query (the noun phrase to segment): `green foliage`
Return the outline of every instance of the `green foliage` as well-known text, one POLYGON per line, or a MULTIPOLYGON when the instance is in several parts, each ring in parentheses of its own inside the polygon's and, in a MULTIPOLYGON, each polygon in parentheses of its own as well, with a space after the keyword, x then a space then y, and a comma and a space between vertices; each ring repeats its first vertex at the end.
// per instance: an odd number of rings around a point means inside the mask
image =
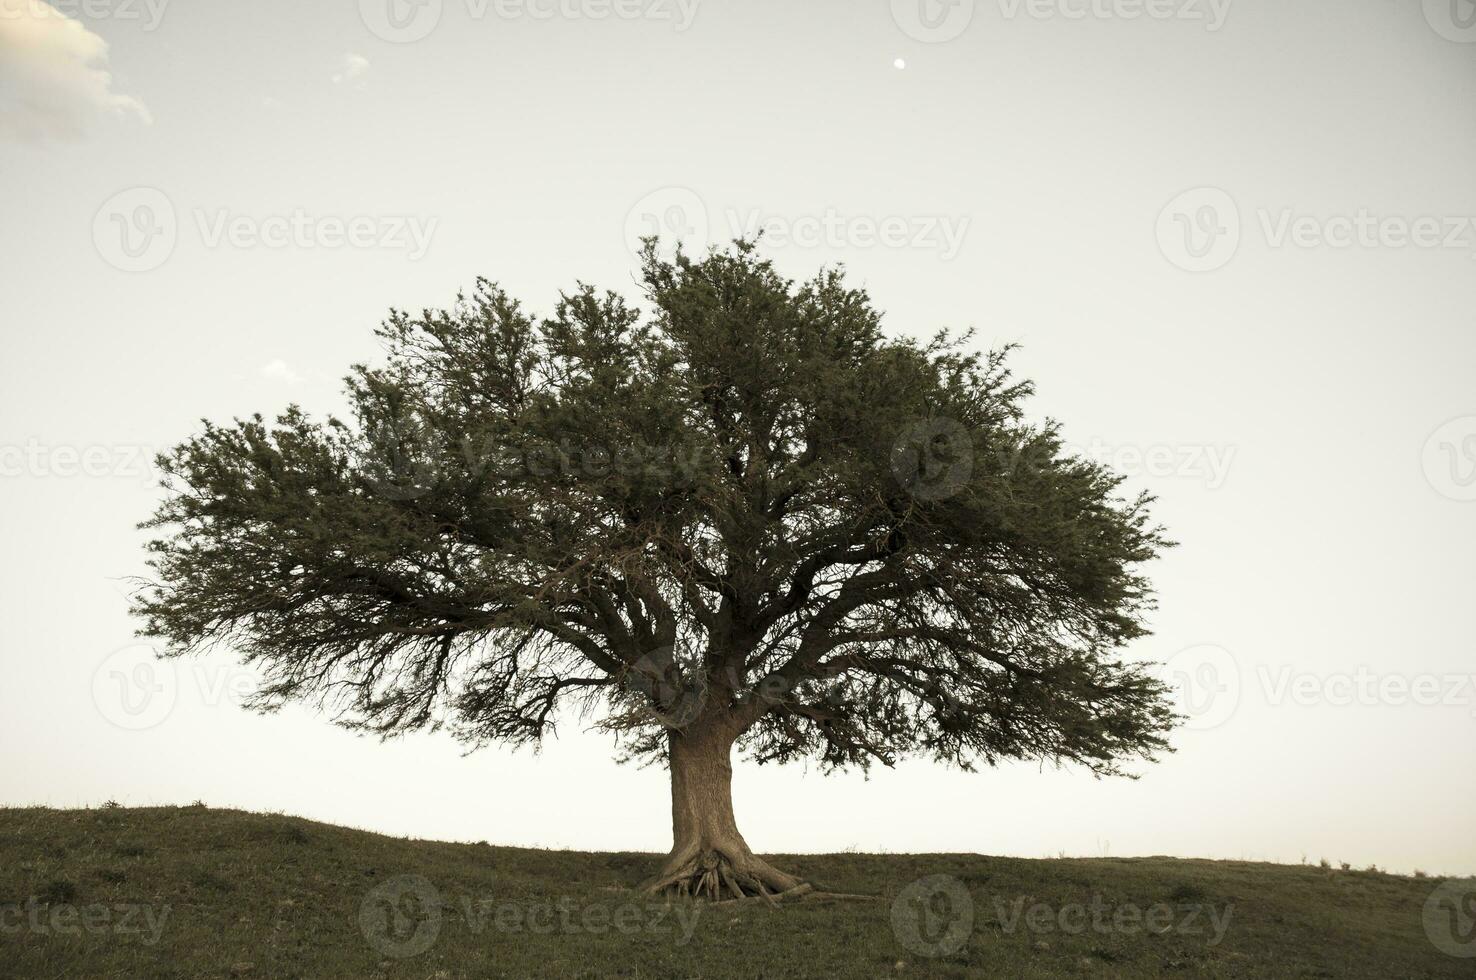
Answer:
POLYGON ((228 642, 266 676, 254 703, 266 711, 298 697, 330 705, 343 723, 385 734, 447 722, 466 740, 537 741, 563 708, 596 709, 634 754, 661 752, 668 728, 723 725, 759 760, 812 756, 833 767, 921 752, 958 764, 1038 756, 1114 773, 1121 758, 1159 751, 1173 721, 1160 684, 1118 654, 1142 629, 1152 597, 1138 567, 1167 543, 1146 514, 1147 499, 1119 500, 1115 474, 1064 452, 1055 426, 1028 424, 1022 406, 1032 387, 1010 376, 1006 351, 971 352, 969 335, 920 342, 886 337, 867 296, 831 269, 797 286, 742 241, 726 252, 665 262, 648 246, 642 269, 646 312, 582 284, 540 321, 487 280, 448 310, 394 311, 379 331, 387 356, 380 367, 356 366, 347 382, 354 418, 315 422, 294 406, 271 423, 258 416, 205 429, 160 459, 170 493, 151 522, 154 577, 137 594, 144 634, 166 638, 174 654, 228 642))

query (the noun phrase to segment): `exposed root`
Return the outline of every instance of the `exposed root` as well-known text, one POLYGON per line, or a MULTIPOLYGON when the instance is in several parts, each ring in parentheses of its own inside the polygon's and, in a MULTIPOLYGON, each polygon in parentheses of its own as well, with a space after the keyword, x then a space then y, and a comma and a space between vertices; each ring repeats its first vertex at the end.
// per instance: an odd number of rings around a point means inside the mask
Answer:
POLYGON ((697 898, 715 902, 734 902, 752 899, 774 903, 787 897, 797 897, 813 890, 812 886, 776 870, 760 859, 741 852, 730 854, 714 849, 706 849, 690 855, 674 855, 661 872, 643 887, 647 893, 679 898, 697 898))
MULTIPOLYGON (((832 901, 878 901, 882 896, 818 890, 808 882, 780 894, 761 897, 771 906, 782 900, 797 900, 821 902, 832 901)), ((748 896, 742 899, 730 898, 715 903, 722 905, 736 905, 742 903, 753 903, 759 901, 760 897, 748 896)))

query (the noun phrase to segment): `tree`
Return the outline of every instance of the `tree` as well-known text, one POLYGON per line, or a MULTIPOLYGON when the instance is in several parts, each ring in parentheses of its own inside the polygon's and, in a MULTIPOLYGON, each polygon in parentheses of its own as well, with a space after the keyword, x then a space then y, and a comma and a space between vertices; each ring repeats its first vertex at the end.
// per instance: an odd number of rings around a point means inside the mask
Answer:
POLYGON ((969 353, 970 335, 927 342, 886 338, 868 297, 832 269, 801 285, 784 279, 745 241, 702 258, 662 259, 649 242, 641 265, 648 317, 616 295, 580 284, 541 323, 488 280, 447 310, 393 311, 379 330, 387 358, 380 367, 355 366, 346 383, 354 421, 314 421, 295 406, 269 424, 260 415, 204 430, 159 458, 168 495, 150 522, 153 576, 139 586, 135 611, 171 656, 227 643, 264 676, 251 704, 264 711, 304 698, 335 712, 339 723, 385 736, 444 724, 469 743, 538 743, 567 711, 596 710, 631 758, 666 763, 671 775, 674 848, 649 888, 715 897, 779 894, 804 884, 752 854, 733 818, 730 759, 735 746, 761 762, 813 757, 828 770, 921 753, 958 766, 1035 757, 1120 775, 1123 758, 1152 758, 1175 720, 1161 685, 1119 651, 1141 633, 1152 593, 1137 568, 1167 544, 1146 513, 1148 498, 1120 499, 1120 477, 1065 451, 1054 423, 1028 424, 1021 409, 1031 384, 1011 378, 1006 352, 969 353))

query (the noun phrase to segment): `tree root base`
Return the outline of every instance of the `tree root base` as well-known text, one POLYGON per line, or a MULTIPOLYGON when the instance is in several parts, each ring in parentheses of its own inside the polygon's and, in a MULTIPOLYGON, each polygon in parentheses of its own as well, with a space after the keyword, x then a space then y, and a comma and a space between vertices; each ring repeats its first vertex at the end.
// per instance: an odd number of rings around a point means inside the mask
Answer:
POLYGON ((693 898, 710 900, 715 903, 757 900, 773 904, 786 899, 798 898, 815 891, 812 885, 778 871, 759 859, 745 855, 736 860, 717 850, 708 850, 692 858, 667 867, 643 887, 645 893, 680 899, 693 898))
POLYGON ((880 896, 835 892, 818 889, 813 883, 800 880, 776 870, 760 859, 746 855, 735 862, 723 853, 713 850, 666 868, 641 888, 645 893, 673 900, 704 900, 723 905, 761 902, 771 906, 799 900, 822 901, 875 900, 880 896))

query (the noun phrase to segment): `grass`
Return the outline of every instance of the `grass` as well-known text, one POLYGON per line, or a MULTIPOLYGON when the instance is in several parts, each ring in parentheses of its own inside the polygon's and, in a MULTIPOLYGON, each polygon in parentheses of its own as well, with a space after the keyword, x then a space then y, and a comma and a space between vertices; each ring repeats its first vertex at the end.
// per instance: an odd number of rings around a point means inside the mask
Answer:
POLYGON ((399 839, 289 817, 197 807, 77 810, 0 809, 0 977, 76 978, 331 977, 455 980, 462 978, 656 978, 1179 977, 1470 978, 1474 961, 1444 955, 1425 935, 1421 910, 1436 881, 1318 867, 1158 858, 1031 860, 965 855, 782 855, 775 862, 834 891, 875 895, 875 900, 811 900, 772 909, 760 902, 720 905, 658 904, 632 889, 657 866, 654 854, 551 851, 399 839))

